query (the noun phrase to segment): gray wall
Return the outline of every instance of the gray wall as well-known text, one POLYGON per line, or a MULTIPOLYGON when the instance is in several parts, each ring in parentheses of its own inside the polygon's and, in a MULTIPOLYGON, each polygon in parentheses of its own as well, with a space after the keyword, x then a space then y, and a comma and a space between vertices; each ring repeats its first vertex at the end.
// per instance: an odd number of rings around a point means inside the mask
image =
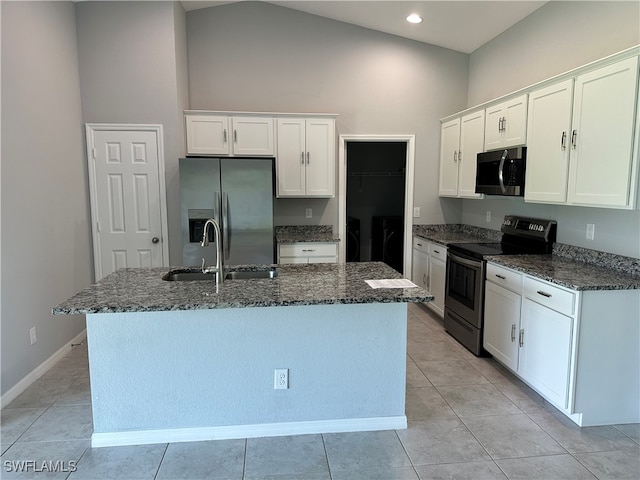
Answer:
MULTIPOLYGON (((338 113, 337 128, 339 134, 416 134, 416 184, 414 204, 421 207, 422 215, 415 223, 438 223, 458 220, 458 208, 447 202, 439 203, 437 194, 440 118, 466 106, 468 55, 416 42, 277 6, 252 1, 187 12, 190 104, 192 109, 338 113)), ((310 223, 304 217, 305 208, 311 207, 316 216, 311 223, 337 225, 337 200, 311 200, 281 199, 276 202, 276 224, 299 224, 310 223)))
POLYGON ((82 316, 50 316, 51 308, 91 283, 93 269, 91 247, 89 202, 86 164, 83 155, 83 140, 74 7, 71 2, 2 2, 2 98, 2 203, 2 251, 1 390, 3 394, 51 356, 85 328, 82 316), (37 342, 30 346, 29 329, 36 326, 37 342))
MULTIPOLYGON (((630 47, 640 43, 640 3, 636 2, 550 2, 472 54, 470 60, 469 83, 469 107, 505 94, 630 47), (496 72, 500 78, 496 82, 496 72)), ((526 204, 520 199, 462 200, 462 223, 499 229, 501 218, 508 213, 557 219, 559 242, 640 258, 640 212, 609 209, 526 204), (595 223, 595 237, 593 241, 586 240, 586 223, 595 223), (493 221, 488 225, 485 220, 486 210, 492 211, 493 221)))
POLYGON ((82 104, 82 121, 89 123, 146 123, 163 124, 170 255, 170 264, 181 264, 180 204, 178 170, 178 158, 184 154, 184 132, 182 111, 187 108, 186 53, 186 20, 182 7, 171 2, 84 2, 76 4, 79 61, 82 104))

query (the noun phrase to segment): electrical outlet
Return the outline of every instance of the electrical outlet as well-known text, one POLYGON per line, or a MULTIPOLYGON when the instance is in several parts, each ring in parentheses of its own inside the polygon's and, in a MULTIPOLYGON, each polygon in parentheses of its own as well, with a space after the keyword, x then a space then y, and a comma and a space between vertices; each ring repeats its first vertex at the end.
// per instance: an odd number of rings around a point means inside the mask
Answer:
POLYGON ((587 224, 586 235, 586 239, 590 240, 594 240, 595 226, 595 224, 587 224))
POLYGON ((29 331, 30 337, 30 344, 32 345, 37 342, 36 331, 36 327, 32 327, 29 331))
POLYGON ((274 374, 274 389, 289 389, 288 374, 288 369, 275 369, 274 374))
POLYGON ((419 218, 421 214, 421 207, 414 207, 413 210, 413 217, 415 218, 419 218))
POLYGON ((306 208, 305 213, 305 218, 312 218, 312 209, 310 208, 306 208))
POLYGON ((491 222, 491 211, 486 211, 486 222, 489 223, 491 222))

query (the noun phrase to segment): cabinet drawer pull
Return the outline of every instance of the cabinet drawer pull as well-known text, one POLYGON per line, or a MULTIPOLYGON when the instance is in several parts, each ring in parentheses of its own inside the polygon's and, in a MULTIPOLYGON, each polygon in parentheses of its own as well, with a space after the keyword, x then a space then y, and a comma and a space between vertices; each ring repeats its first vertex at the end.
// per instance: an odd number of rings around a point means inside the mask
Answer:
POLYGON ((553 295, 546 292, 539 290, 536 293, 547 298, 551 298, 552 296, 553 295))
POLYGON ((458 152, 456 151, 454 151, 454 162, 457 162, 458 158, 458 152))
POLYGON ((571 143, 573 148, 575 149, 577 144, 576 140, 577 138, 577 130, 574 129, 572 132, 571 143))
POLYGON ((515 337, 516 325, 514 324, 512 324, 511 333, 511 342, 515 342, 515 337))
POLYGON ((238 142, 237 137, 237 130, 234 129, 234 143, 237 143, 238 142))
POLYGON ((434 249, 433 251, 435 252, 433 253, 440 254, 440 251, 434 249))
POLYGON ((496 274, 495 275, 496 277, 502 280, 506 280, 506 277, 502 275, 496 274))
POLYGON ((523 347, 524 341, 524 329, 522 329, 520 330, 519 339, 519 346, 522 347, 523 347))
POLYGON ((418 243, 416 243, 416 245, 422 247, 423 245, 424 244, 418 243))
POLYGON ((566 149, 566 144, 567 132, 565 131, 562 132, 561 143, 561 149, 564 150, 566 149))
POLYGON ((314 249, 304 249, 301 251, 306 252, 313 252, 316 250, 314 249))
POLYGON ((304 166, 305 160, 305 152, 303 152, 305 151, 301 152, 301 164, 303 164, 304 166))
POLYGON ((227 131, 225 128, 223 131, 223 142, 226 143, 227 143, 227 131))
POLYGON ((307 151, 306 155, 307 161, 306 159, 307 166, 310 162, 310 152, 307 151))

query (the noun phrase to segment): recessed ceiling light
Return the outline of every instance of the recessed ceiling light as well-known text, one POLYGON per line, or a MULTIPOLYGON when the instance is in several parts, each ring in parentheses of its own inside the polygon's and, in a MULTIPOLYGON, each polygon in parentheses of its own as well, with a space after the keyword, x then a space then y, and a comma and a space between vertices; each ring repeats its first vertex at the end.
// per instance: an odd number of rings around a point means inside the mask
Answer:
POLYGON ((407 19, 406 20, 411 23, 418 24, 422 22, 423 20, 421 16, 417 14, 414 13, 405 18, 407 19))

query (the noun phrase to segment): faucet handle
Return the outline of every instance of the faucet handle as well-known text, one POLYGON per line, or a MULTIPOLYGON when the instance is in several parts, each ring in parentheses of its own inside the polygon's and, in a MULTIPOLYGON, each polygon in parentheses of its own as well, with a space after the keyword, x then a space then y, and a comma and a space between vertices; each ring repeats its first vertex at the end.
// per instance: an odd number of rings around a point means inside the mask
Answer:
POLYGON ((202 262, 201 267, 202 273, 207 273, 205 267, 205 259, 206 258, 202 257, 202 262))

